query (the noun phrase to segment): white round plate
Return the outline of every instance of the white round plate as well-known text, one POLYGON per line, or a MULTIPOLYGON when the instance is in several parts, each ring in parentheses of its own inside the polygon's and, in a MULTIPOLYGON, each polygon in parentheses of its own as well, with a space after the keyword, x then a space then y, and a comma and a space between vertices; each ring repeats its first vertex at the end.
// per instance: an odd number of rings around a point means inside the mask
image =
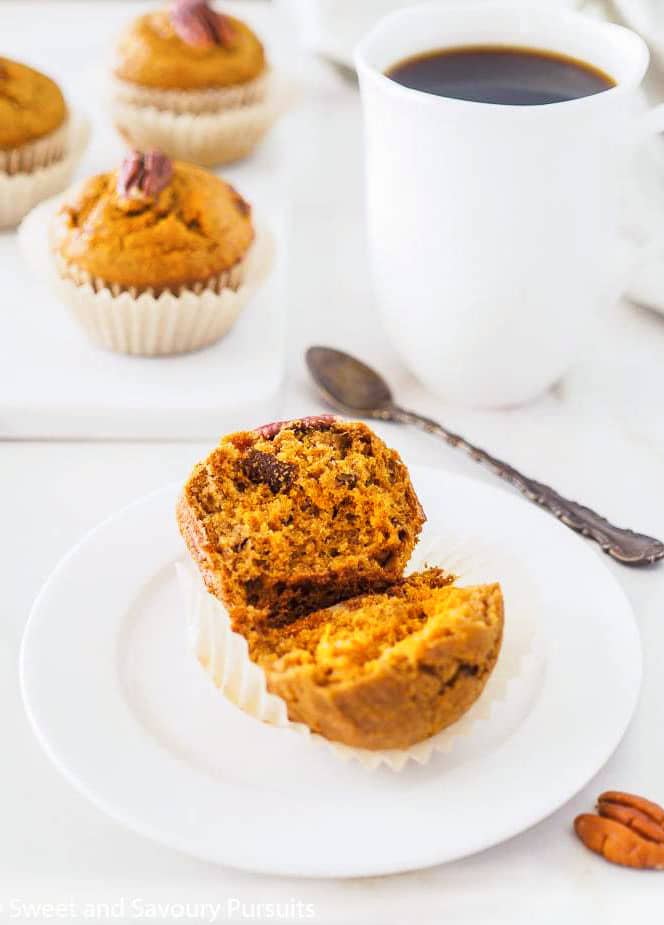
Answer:
POLYGON ((505 491, 431 468, 411 467, 414 484, 430 520, 425 530, 479 544, 487 576, 502 581, 506 600, 506 625, 519 608, 533 608, 543 641, 542 671, 510 727, 501 729, 479 750, 457 748, 422 767, 411 764, 398 774, 386 769, 370 772, 356 764, 344 764, 324 746, 253 720, 225 701, 208 680, 190 653, 173 564, 185 555, 174 519, 175 486, 151 495, 110 518, 85 537, 58 566, 36 600, 23 638, 21 680, 26 709, 42 745, 65 776, 103 811, 138 832, 203 859, 270 874, 328 877, 378 875, 414 869, 456 859, 499 843, 543 819, 578 792, 604 764, 621 739, 637 702, 641 671, 640 639, 628 600, 594 549, 546 514, 505 491))

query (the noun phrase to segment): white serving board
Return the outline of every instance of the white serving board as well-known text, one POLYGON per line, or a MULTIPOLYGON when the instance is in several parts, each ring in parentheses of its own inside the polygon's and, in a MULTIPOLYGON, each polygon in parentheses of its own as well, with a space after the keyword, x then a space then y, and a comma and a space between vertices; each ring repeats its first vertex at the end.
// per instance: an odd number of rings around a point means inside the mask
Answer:
MULTIPOLYGON (((0 342, 0 438, 158 438, 185 439, 215 436, 222 431, 278 416, 280 388, 284 371, 288 201, 282 125, 250 160, 219 170, 266 218, 276 238, 275 259, 270 277, 244 310, 233 330, 218 344, 193 354, 164 358, 136 358, 110 354, 91 345, 20 255, 16 232, 0 233, 0 280, 2 327, 0 342)), ((102 2, 56 2, 3 3, 3 45, 14 57, 44 70, 58 80, 72 105, 86 111, 93 120, 92 142, 77 171, 77 179, 115 167, 125 151, 114 131, 104 107, 105 74, 112 42, 125 22, 156 3, 102 2), (38 46, 34 40, 34 22, 44 21, 38 46), (80 35, 89 34, 89 42, 81 48, 80 35), (76 30, 71 30, 71 17, 79 19, 76 30)), ((282 72, 293 67, 288 35, 270 4, 246 1, 224 3, 224 8, 251 22, 264 40, 271 62, 282 72)))

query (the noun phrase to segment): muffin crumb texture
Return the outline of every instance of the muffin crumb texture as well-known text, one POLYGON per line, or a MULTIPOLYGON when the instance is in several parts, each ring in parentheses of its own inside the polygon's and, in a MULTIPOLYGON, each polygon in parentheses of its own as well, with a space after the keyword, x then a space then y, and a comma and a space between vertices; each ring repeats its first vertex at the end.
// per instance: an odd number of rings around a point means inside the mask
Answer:
POLYGON ((249 637, 267 627, 287 624, 302 615, 367 591, 381 590, 400 579, 425 519, 406 469, 399 456, 362 423, 340 421, 326 416, 295 421, 226 436, 206 460, 195 467, 178 504, 178 520, 183 537, 208 587, 228 608, 234 628, 249 637))
POLYGON ((52 242, 62 273, 77 279, 83 274, 121 288, 158 293, 166 290, 174 292, 206 282, 236 267, 246 255, 254 239, 250 207, 231 186, 204 169, 176 161, 165 175, 162 163, 159 183, 144 180, 125 189, 117 171, 95 176, 84 182, 72 199, 60 208, 54 223, 52 242))
POLYGON ((45 75, 32 68, 4 57, 0 57, 0 150, 6 151, 18 148, 42 138, 59 129, 64 123, 67 116, 67 110, 63 95, 56 83, 45 75))
POLYGON ((285 699, 290 720, 303 723, 329 739, 368 749, 405 748, 436 733, 458 720, 479 697, 498 657, 503 631, 503 600, 498 584, 464 588, 451 585, 454 577, 436 568, 397 581, 384 593, 363 595, 311 614, 283 628, 274 628, 249 637, 250 656, 264 669, 269 690, 285 699))
MULTIPOLYGON (((224 41, 194 41, 196 8, 205 4, 194 4, 192 9, 163 9, 143 15, 130 24, 121 37, 117 46, 114 73, 119 79, 142 86, 165 90, 198 90, 228 87, 249 82, 260 76, 267 69, 263 46, 250 27, 235 17, 223 15, 218 34, 224 41), (185 33, 190 36, 189 42, 181 38, 185 33), (183 16, 188 30, 182 26, 183 16)), ((198 26, 205 31, 203 18, 198 26)))

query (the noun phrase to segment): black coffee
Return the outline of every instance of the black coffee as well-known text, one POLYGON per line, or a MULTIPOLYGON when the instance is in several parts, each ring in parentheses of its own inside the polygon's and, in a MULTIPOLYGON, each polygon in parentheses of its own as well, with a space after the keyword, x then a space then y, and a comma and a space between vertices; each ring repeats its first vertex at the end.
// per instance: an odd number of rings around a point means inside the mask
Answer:
POLYGON ((386 76, 405 86, 436 95, 463 100, 508 105, 536 105, 560 102, 593 95, 615 86, 615 81, 607 74, 585 62, 544 50, 503 46, 470 46, 433 51, 404 60, 389 69, 386 76))

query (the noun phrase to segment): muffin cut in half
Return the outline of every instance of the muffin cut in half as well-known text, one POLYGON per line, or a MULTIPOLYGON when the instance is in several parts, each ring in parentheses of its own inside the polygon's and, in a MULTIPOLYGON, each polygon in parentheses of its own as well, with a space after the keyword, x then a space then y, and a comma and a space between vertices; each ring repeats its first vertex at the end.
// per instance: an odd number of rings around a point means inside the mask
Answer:
POLYGON ((367 591, 381 590, 401 578, 425 519, 406 468, 397 453, 386 446, 364 423, 343 421, 328 415, 274 424, 225 437, 204 462, 197 465, 185 486, 176 510, 180 531, 209 591, 227 606, 233 627, 246 635, 290 622, 307 613, 367 591))
POLYGON ((429 737, 458 720, 479 697, 495 665, 500 650, 503 628, 503 598, 498 584, 464 588, 451 585, 452 577, 436 568, 401 579, 384 592, 360 596, 301 618, 290 625, 249 635, 250 656, 265 672, 268 689, 285 701, 291 721, 304 723, 327 739, 366 749, 404 749, 429 737))

